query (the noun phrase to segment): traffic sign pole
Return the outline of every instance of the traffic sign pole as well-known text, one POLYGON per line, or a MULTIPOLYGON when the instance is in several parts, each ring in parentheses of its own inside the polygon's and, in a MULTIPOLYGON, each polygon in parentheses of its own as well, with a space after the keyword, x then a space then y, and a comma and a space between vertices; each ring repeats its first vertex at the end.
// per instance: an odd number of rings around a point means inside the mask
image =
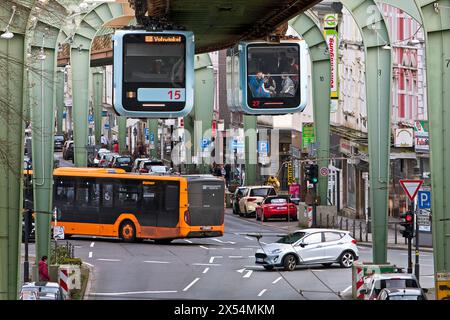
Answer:
POLYGON ((417 280, 420 284, 420 273, 419 254, 419 227, 418 216, 418 212, 419 211, 415 210, 415 275, 417 279, 417 280))

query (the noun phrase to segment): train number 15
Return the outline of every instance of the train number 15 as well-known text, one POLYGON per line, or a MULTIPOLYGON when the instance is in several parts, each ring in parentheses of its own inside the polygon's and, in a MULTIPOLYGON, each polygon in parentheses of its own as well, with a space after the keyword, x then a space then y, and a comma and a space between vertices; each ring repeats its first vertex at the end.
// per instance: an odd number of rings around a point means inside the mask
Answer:
POLYGON ((181 98, 181 91, 179 90, 172 90, 168 91, 168 93, 170 100, 180 100, 181 98))

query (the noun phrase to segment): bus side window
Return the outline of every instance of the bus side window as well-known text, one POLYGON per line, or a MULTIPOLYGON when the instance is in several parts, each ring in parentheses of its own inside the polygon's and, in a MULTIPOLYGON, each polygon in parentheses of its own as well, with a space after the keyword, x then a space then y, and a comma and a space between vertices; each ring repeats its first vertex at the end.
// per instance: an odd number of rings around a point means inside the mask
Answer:
POLYGON ((77 186, 77 191, 76 195, 77 203, 82 206, 87 206, 98 207, 99 205, 100 189, 98 184, 95 179, 79 179, 77 186))
POLYGON ((130 181, 120 181, 119 187, 118 190, 118 199, 119 203, 123 206, 127 206, 131 204, 137 204, 138 200, 138 182, 130 181))
POLYGON ((113 207, 113 184, 107 183, 103 183, 102 186, 102 203, 103 207, 113 207))
POLYGON ((75 194, 75 183, 72 179, 68 178, 58 178, 56 181, 56 189, 55 202, 59 204, 60 205, 71 204, 74 202, 75 194))
POLYGON ((165 211, 170 211, 177 210, 179 207, 179 186, 175 185, 166 185, 165 191, 164 195, 165 195, 164 207, 165 211))

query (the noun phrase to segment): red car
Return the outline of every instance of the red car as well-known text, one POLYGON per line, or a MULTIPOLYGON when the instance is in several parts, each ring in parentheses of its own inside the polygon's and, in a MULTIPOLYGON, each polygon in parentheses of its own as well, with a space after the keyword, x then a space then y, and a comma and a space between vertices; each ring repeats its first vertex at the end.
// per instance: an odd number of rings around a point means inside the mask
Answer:
POLYGON ((261 205, 256 208, 256 219, 259 220, 266 221, 272 218, 283 218, 287 220, 297 221, 297 208, 295 204, 290 201, 289 197, 276 196, 272 196, 265 199, 261 205))

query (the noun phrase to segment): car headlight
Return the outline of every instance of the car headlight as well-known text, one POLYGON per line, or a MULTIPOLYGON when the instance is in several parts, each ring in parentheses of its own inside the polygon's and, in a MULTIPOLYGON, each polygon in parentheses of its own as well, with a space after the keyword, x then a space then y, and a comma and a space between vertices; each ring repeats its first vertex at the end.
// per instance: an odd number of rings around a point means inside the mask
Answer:
POLYGON ((274 254, 281 253, 281 249, 276 249, 272 251, 271 250, 271 254, 274 254))

